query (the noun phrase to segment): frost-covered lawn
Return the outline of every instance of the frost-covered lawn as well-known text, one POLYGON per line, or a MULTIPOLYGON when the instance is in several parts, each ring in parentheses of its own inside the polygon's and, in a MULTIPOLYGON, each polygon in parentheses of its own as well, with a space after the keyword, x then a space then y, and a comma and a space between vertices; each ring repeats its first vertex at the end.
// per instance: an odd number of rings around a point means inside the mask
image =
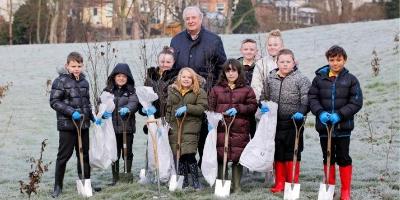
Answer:
MULTIPOLYGON (((359 78, 364 92, 364 106, 360 114, 368 112, 373 131, 372 138, 365 120, 358 119, 352 137, 350 149, 354 167, 352 189, 352 199, 399 199, 399 168, 400 78, 400 54, 394 54, 394 37, 399 31, 400 19, 393 20, 315 27, 282 32, 287 47, 293 50, 299 63, 299 67, 311 80, 316 69, 326 63, 324 53, 332 44, 339 44, 345 48, 349 56, 347 68, 359 78), (379 77, 372 77, 370 62, 374 48, 380 57, 381 71, 379 77), (387 171, 385 171, 389 137, 391 131, 394 136, 388 159, 387 171), (390 130, 391 125, 396 127, 390 130)), ((14 82, 0 107, 0 199, 19 199, 27 197, 19 193, 19 180, 27 181, 30 165, 26 162, 31 156, 38 157, 42 139, 47 138, 49 144, 44 154, 44 162, 52 161, 49 172, 45 173, 41 182, 38 195, 33 195, 33 199, 49 199, 54 180, 54 171, 58 142, 55 113, 49 106, 45 92, 47 79, 53 79, 57 76, 55 68, 63 65, 67 54, 71 51, 86 52, 86 44, 64 44, 60 45, 0 46, 0 86, 9 81, 14 82)), ((301 183, 301 199, 316 199, 320 182, 322 181, 322 158, 318 135, 313 128, 314 118, 310 113, 307 123, 300 179, 301 183)), ((150 199, 156 194, 156 185, 143 186, 136 183, 130 184, 119 184, 114 187, 106 187, 111 179, 111 170, 92 172, 93 184, 104 187, 103 191, 94 195, 94 199, 150 199)), ((272 195, 262 182, 262 178, 244 175, 242 181, 242 193, 231 195, 231 199, 282 199, 282 195, 272 195)), ((139 64, 139 41, 124 41, 111 43, 118 49, 118 62, 127 62, 138 78, 139 64)), ((134 141, 134 152, 135 156, 133 173, 138 177, 139 170, 144 167, 145 136, 141 131, 144 118, 137 116, 137 131, 134 141)), ((253 35, 223 35, 222 37, 228 57, 239 57, 240 40, 250 37, 264 44, 264 33, 253 35)), ((67 166, 62 199, 78 199, 75 186, 76 172, 76 159, 74 155, 67 166)), ((208 188, 200 192, 188 191, 169 193, 164 185, 162 193, 168 195, 170 199, 213 199, 213 189, 208 188)), ((146 41, 153 52, 162 45, 168 45, 170 38, 146 41)), ((336 191, 340 188, 338 175, 336 191)))

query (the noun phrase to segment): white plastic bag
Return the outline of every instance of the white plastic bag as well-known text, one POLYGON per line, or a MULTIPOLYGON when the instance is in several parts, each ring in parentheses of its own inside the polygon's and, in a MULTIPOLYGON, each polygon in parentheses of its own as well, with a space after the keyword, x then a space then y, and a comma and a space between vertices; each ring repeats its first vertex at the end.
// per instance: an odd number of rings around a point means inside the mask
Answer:
POLYGON ((140 86, 136 87, 136 93, 138 97, 140 103, 143 107, 145 109, 149 108, 154 101, 158 99, 158 96, 154 91, 152 87, 144 86, 140 86))
MULTIPOLYGON (((168 135, 169 126, 167 125, 158 126, 157 124, 161 124, 161 120, 157 118, 157 123, 152 123, 148 124, 148 138, 147 147, 148 151, 147 155, 148 157, 148 168, 151 172, 155 172, 156 168, 155 158, 154 151, 154 147, 153 143, 156 142, 158 151, 157 152, 159 163, 159 172, 161 182, 168 182, 171 173, 175 173, 174 168, 173 155, 169 144, 168 135)), ((152 87, 142 86, 136 87, 136 91, 139 101, 145 110, 150 107, 153 101, 157 100, 158 98, 152 87)), ((154 120, 154 115, 150 115, 152 116, 148 116, 148 120, 154 120)))
POLYGON ((219 121, 222 120, 222 114, 209 111, 205 111, 205 112, 207 116, 208 123, 213 127, 208 133, 204 146, 202 161, 201 168, 202 173, 205 179, 210 185, 212 187, 217 177, 218 172, 217 149, 216 150, 217 140, 217 129, 219 121))
MULTIPOLYGON (((253 139, 249 142, 243 151, 239 160, 240 164, 246 167, 251 171, 264 172, 270 171, 273 167, 275 147, 275 142, 274 142, 276 130, 277 120, 277 109, 278 105, 271 101, 266 102, 262 101, 261 103, 268 106, 269 110, 266 114, 261 115, 261 117, 253 139)), ((258 110, 258 115, 260 114, 258 110)))
MULTIPOLYGON (((170 128, 168 124, 165 124, 158 127, 157 135, 158 143, 158 151, 159 165, 159 169, 160 181, 165 183, 169 181, 171 175, 175 174, 174 160, 172 151, 170 147, 168 135, 169 129, 170 128)), ((159 124, 161 124, 161 120, 159 118, 158 120, 159 124)))
MULTIPOLYGON (((89 155, 89 162, 92 168, 97 168, 106 169, 113 162, 117 160, 117 146, 116 141, 115 134, 112 122, 112 117, 103 120, 103 125, 95 125, 95 129, 93 135, 92 133, 90 138, 89 155)), ((100 97, 102 103, 99 106, 99 111, 95 117, 100 118, 105 112, 113 112, 115 105, 113 101, 114 99, 114 95, 108 92, 103 92, 100 97)))

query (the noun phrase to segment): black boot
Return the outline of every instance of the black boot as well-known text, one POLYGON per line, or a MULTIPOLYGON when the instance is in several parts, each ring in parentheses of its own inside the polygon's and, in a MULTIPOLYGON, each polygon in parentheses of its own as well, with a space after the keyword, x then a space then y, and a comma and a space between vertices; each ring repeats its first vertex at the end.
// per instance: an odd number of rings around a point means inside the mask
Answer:
POLYGON ((184 180, 183 183, 182 188, 185 188, 189 186, 188 175, 188 169, 187 162, 183 161, 180 161, 179 165, 178 174, 178 175, 182 175, 184 176, 184 180))
POLYGON ((109 186, 115 186, 116 184, 119 180, 119 162, 118 160, 116 161, 111 165, 112 173, 112 183, 109 184, 109 186))
POLYGON ((58 197, 62 192, 63 185, 63 181, 65 172, 65 165, 63 166, 58 162, 56 163, 55 176, 55 180, 54 189, 51 195, 54 198, 58 197))
POLYGON ((127 159, 127 167, 126 171, 127 173, 131 173, 132 163, 134 161, 127 159))
POLYGON ((53 193, 50 195, 54 198, 57 198, 62 192, 62 186, 58 185, 55 185, 54 188, 53 193))
POLYGON ((202 188, 202 186, 199 181, 198 170, 198 166, 196 162, 194 163, 192 163, 187 166, 189 166, 189 170, 192 178, 193 184, 194 185, 192 185, 195 190, 201 190, 202 188))

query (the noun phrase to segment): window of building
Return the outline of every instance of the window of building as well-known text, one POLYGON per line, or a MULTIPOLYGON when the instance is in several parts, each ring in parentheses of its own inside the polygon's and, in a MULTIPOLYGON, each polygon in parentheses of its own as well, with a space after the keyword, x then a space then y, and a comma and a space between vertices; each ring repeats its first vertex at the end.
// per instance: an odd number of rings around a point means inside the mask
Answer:
POLYGON ((208 3, 202 3, 200 6, 201 11, 204 12, 208 12, 208 3))
POLYGON ((93 8, 93 16, 97 16, 98 12, 97 8, 95 8, 97 7, 93 8))
POLYGON ((217 3, 217 11, 222 12, 224 11, 225 4, 221 3, 217 3))

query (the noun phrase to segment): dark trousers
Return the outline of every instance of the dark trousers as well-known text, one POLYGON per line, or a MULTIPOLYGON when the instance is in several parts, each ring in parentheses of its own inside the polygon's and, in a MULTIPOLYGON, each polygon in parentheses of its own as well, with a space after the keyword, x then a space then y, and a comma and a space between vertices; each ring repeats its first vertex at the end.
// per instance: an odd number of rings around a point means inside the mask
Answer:
MULTIPOLYGON (((74 147, 76 153, 77 161, 77 165, 78 177, 82 174, 80 161, 79 156, 78 135, 76 131, 59 131, 59 145, 56 163, 55 176, 55 184, 62 187, 63 183, 63 180, 66 168, 66 164, 71 157, 73 153, 74 147)), ((90 174, 89 155, 88 150, 89 152, 89 129, 83 129, 81 133, 82 139, 83 160, 84 166, 84 177, 89 180, 90 174)))
POLYGON ((198 151, 200 159, 199 158, 198 166, 201 167, 202 158, 203 154, 203 151, 205 143, 208 133, 208 122, 205 114, 204 116, 203 114, 201 128, 200 133, 198 145, 198 151))
MULTIPOLYGON (((287 120, 289 121, 278 121, 277 124, 277 128, 275 138, 275 151, 274 160, 276 161, 280 161, 284 162, 287 161, 291 161, 293 160, 296 131, 295 127, 292 120, 287 120)), ((297 161, 301 161, 301 153, 303 150, 303 135, 304 129, 303 127, 300 133, 298 146, 297 161)), ((299 124, 298 127, 300 126, 299 124)))
POLYGON ((181 155, 180 160, 180 162, 190 164, 197 163, 197 161, 195 157, 196 154, 194 153, 190 153, 192 154, 187 154, 181 155))
POLYGON ((251 115, 253 116, 249 116, 250 128, 250 134, 251 140, 254 136, 256 131, 257 126, 257 122, 255 116, 256 115, 251 115))
MULTIPOLYGON (((132 148, 133 140, 134 136, 133 133, 128 133, 127 136, 127 160, 133 160, 133 153, 132 148)), ((116 135, 117 147, 117 152, 118 160, 120 159, 121 155, 121 153, 124 160, 123 147, 123 135, 122 133, 120 134, 114 134, 116 135)))
MULTIPOLYGON (((338 165, 343 167, 344 166, 350 165, 352 164, 352 160, 349 154, 350 137, 332 137, 331 142, 331 164, 337 163, 338 165)), ((328 138, 326 137, 320 137, 320 142, 323 154, 323 163, 326 164, 327 162, 327 144, 328 138)))

